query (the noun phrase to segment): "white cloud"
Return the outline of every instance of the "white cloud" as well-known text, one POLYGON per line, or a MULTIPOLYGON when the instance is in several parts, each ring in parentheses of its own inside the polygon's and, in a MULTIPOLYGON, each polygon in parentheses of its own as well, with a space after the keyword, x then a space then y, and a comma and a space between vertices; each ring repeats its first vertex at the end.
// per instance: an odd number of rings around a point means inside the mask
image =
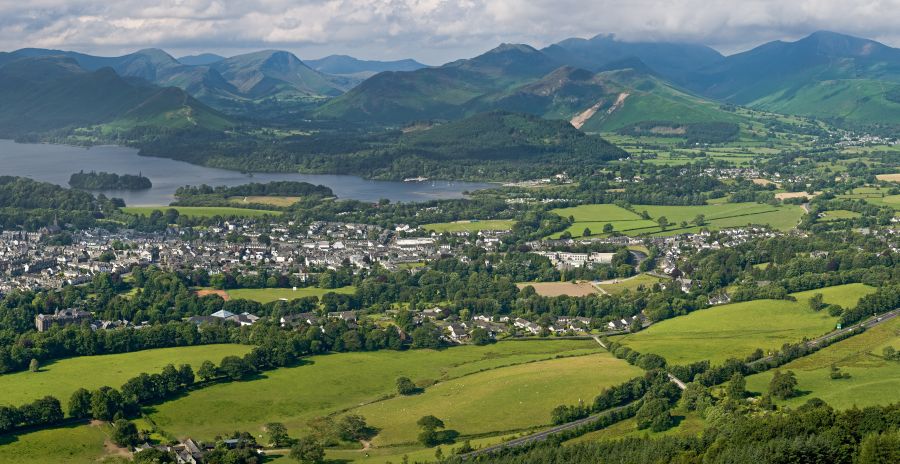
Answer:
POLYGON ((599 33, 613 33, 624 40, 672 40, 705 43, 727 51, 743 49, 771 39, 794 39, 816 30, 828 29, 872 38, 900 46, 900 31, 895 26, 900 0, 751 0, 720 2, 701 0, 165 0, 150 2, 143 0, 0 0, 0 49, 10 50, 28 46, 58 48, 105 54, 123 53, 146 47, 161 47, 176 53, 208 51, 231 53, 263 48, 285 48, 296 52, 302 57, 313 57, 335 52, 373 58, 413 57, 429 63, 438 63, 484 51, 501 42, 523 42, 540 47, 571 36, 589 37, 599 33))

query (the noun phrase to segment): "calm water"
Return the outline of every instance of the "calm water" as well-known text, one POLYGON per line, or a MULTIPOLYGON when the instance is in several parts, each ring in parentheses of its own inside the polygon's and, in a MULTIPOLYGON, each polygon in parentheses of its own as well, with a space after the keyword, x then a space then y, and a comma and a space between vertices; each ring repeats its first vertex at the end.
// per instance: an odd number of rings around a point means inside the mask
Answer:
POLYGON ((136 149, 114 146, 103 146, 84 148, 60 145, 36 144, 18 144, 8 140, 0 140, 0 175, 22 176, 67 187, 70 175, 81 170, 125 174, 142 174, 152 181, 153 189, 141 191, 101 191, 108 196, 122 198, 129 206, 166 205, 174 200, 174 192, 180 186, 205 184, 213 186, 234 186, 252 182, 291 181, 302 181, 330 187, 339 198, 374 201, 384 198, 397 202, 410 202, 464 197, 463 192, 492 187, 488 184, 444 181, 398 182, 366 180, 356 176, 279 173, 257 173, 252 176, 235 171, 205 167, 164 158, 138 156, 136 149))

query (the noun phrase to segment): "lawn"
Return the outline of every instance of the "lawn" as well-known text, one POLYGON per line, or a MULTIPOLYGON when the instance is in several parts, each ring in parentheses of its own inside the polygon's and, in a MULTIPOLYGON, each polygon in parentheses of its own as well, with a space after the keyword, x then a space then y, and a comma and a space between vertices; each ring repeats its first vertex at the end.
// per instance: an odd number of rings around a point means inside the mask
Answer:
POLYGON ((302 199, 302 197, 294 196, 238 196, 236 197, 229 197, 228 200, 233 203, 242 205, 251 204, 258 204, 269 205, 277 207, 288 207, 302 199))
POLYGON ((627 290, 635 291, 642 287, 646 288, 650 288, 655 284, 664 281, 664 279, 645 274, 639 274, 639 275, 629 278, 609 280, 596 284, 599 288, 610 294, 616 294, 621 293, 627 290))
MULTIPOLYGON (((467 345, 436 351, 430 350, 359 352, 316 356, 309 359, 310 364, 266 372, 262 378, 256 380, 215 385, 192 392, 182 398, 154 407, 150 414, 159 427, 178 437, 190 436, 202 439, 237 430, 245 430, 256 434, 266 422, 283 421, 294 436, 303 433, 307 421, 312 418, 346 410, 394 394, 396 377, 406 376, 417 382, 447 381, 484 370, 519 364, 531 361, 552 359, 557 356, 595 354, 602 350, 593 340, 542 340, 538 341, 509 341, 481 347, 467 345)), ((537 413, 538 423, 545 423, 550 409, 537 413)), ((565 402, 573 402, 573 397, 554 397, 554 405, 565 402)), ((541 374, 552 375, 545 371, 528 378, 535 382, 541 381, 541 374)), ((492 399, 482 398, 484 408, 490 411, 492 399)), ((592 376, 585 374, 581 378, 593 386, 592 376)))
POLYGON ((226 207, 210 207, 162 206, 138 206, 121 208, 125 212, 131 214, 147 216, 157 210, 164 212, 169 209, 175 209, 183 216, 207 218, 216 216, 229 217, 260 217, 268 215, 279 215, 283 213, 279 211, 248 209, 246 208, 226 207))
POLYGON ((203 361, 208 360, 218 363, 225 355, 242 355, 250 351, 252 347, 247 345, 227 344, 229 345, 207 345, 157 349, 118 354, 95 356, 85 356, 61 360, 44 365, 39 372, 24 371, 0 376, 0 389, 3 393, 0 404, 19 405, 49 395, 57 397, 63 405, 64 411, 72 393, 79 388, 95 389, 102 386, 120 387, 129 379, 141 373, 159 373, 166 364, 191 364, 196 370, 203 361))
POLYGON ((235 289, 225 291, 231 299, 246 299, 256 301, 262 303, 266 303, 283 299, 290 300, 312 296, 321 297, 327 293, 348 294, 355 294, 356 288, 352 286, 340 287, 342 288, 327 289, 315 287, 299 287, 295 290, 288 288, 243 289, 235 289))
POLYGON ((17 435, 8 435, 0 436, 0 463, 9 464, 82 464, 98 462, 105 456, 104 443, 107 438, 107 432, 106 427, 82 425, 74 425, 49 429, 17 435))
POLYGON ((759 300, 723 305, 697 311, 687 315, 660 322, 636 334, 625 336, 620 341, 639 352, 660 354, 673 364, 682 364, 704 360, 719 363, 731 357, 744 358, 758 348, 766 350, 779 349, 784 343, 801 341, 804 337, 811 338, 826 333, 835 327, 837 320, 824 312, 813 312, 808 306, 808 299, 816 293, 822 293, 826 302, 850 307, 864 294, 873 292, 874 288, 858 284, 850 284, 795 294, 796 302, 784 300, 759 300))
POLYGON ((420 227, 427 231, 434 231, 440 233, 473 232, 484 231, 495 231, 510 230, 516 221, 511 220, 474 220, 470 221, 462 221, 439 223, 425 224, 420 227))
POLYGON ((643 235, 667 235, 698 232, 702 227, 692 224, 698 215, 703 215, 706 221, 703 227, 714 229, 745 226, 750 223, 755 224, 767 224, 778 230, 789 230, 795 227, 804 213, 802 207, 795 205, 774 206, 756 203, 714 203, 706 205, 681 206, 633 205, 634 211, 647 212, 650 219, 642 219, 640 215, 611 204, 597 204, 551 210, 562 217, 572 216, 576 221, 565 231, 551 235, 551 238, 557 238, 565 232, 569 232, 573 237, 581 237, 586 227, 594 235, 600 234, 606 224, 611 224, 614 230, 630 236, 643 235), (659 217, 665 217, 670 225, 664 230, 658 226, 659 217), (681 228, 681 222, 688 222, 688 227, 681 228))
MULTIPOLYGON (((796 407, 811 398, 820 398, 836 408, 862 407, 887 404, 900 401, 900 361, 886 361, 882 356, 882 350, 889 345, 900 350, 900 319, 895 319, 865 332, 827 347, 811 355, 791 362, 781 368, 795 372, 798 380, 798 389, 803 393, 800 397, 776 402, 796 407), (831 380, 830 369, 833 364, 843 372, 851 374, 849 379, 831 380)), ((770 371, 747 377, 747 387, 749 391, 765 393, 774 372, 770 371)))
POLYGON ((604 352, 592 355, 573 358, 549 360, 482 372, 441 383, 427 389, 423 394, 396 398, 364 406, 351 411, 365 416, 369 423, 381 429, 373 443, 378 446, 402 444, 415 442, 418 431, 416 422, 420 417, 431 414, 441 418, 447 426, 465 436, 492 433, 507 433, 535 427, 551 425, 550 411, 561 403, 575 403, 579 399, 589 402, 605 387, 621 383, 631 378, 641 375, 642 371, 604 352))

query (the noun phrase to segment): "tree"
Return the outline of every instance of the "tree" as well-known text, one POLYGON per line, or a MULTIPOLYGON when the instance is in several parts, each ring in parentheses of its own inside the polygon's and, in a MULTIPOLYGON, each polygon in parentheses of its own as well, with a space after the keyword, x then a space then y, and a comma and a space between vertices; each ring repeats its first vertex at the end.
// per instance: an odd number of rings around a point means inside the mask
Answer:
POLYGON ((883 349, 883 355, 884 359, 889 360, 900 360, 900 356, 898 356, 898 352, 895 348, 891 346, 888 346, 883 349))
POLYGON ((437 430, 445 427, 444 422, 438 418, 432 415, 428 415, 421 418, 417 421, 417 424, 420 428, 422 430, 418 438, 420 443, 428 447, 431 447, 441 443, 441 438, 438 434, 437 430))
POLYGON ((869 464, 891 464, 900 462, 900 432, 892 432, 894 433, 873 434, 865 436, 860 443, 858 455, 855 462, 869 464))
POLYGON ((826 306, 823 300, 823 294, 819 293, 815 293, 812 298, 810 298, 808 303, 811 310, 817 312, 821 310, 826 306))
POLYGON ((113 441, 120 446, 127 447, 135 445, 140 439, 137 427, 134 423, 124 419, 119 419, 114 422, 114 429, 112 437, 113 441))
POLYGON ((274 422, 266 425, 266 430, 268 431, 272 445, 276 447, 282 447, 289 446, 292 441, 288 434, 286 427, 283 423, 274 422))
POLYGON ((40 366, 39 362, 36 358, 32 358, 29 365, 29 371, 32 372, 37 372, 40 370, 40 366))
POLYGON ((583 231, 582 233, 582 237, 588 237, 592 235, 592 232, 590 228, 586 227, 583 231))
POLYGON ((83 418, 91 416, 91 393, 87 390, 83 388, 80 388, 73 393, 68 404, 68 416, 74 418, 83 418))
POLYGON ((637 424, 637 429, 642 430, 648 428, 655 432, 663 431, 674 425, 674 420, 669 411, 669 404, 665 399, 659 398, 653 398, 645 400, 635 416, 637 424))
POLYGON ((174 453, 160 450, 155 448, 149 448, 134 454, 133 459, 133 463, 138 464, 173 464, 177 462, 174 453))
POLYGON ((302 463, 307 463, 316 464, 324 461, 325 453, 324 448, 320 442, 309 436, 305 436, 300 438, 291 448, 290 457, 302 463))
POLYGON ((364 417, 360 415, 352 414, 343 417, 337 422, 338 432, 342 440, 355 441, 370 438, 372 434, 372 429, 368 426, 364 417))
POLYGON ((202 381, 207 381, 216 377, 218 374, 216 366, 210 361, 206 359, 201 365, 198 371, 198 375, 202 381))
POLYGON ((707 388, 703 384, 696 382, 689 382, 686 386, 681 398, 681 406, 688 411, 698 411, 703 412, 707 407, 712 406, 713 402, 712 396, 707 388))
POLYGON ((400 377, 396 380, 397 390, 400 395, 412 395, 417 393, 421 390, 407 377, 400 377))
POLYGON ((705 215, 701 214, 697 214, 693 220, 693 223, 697 226, 702 226, 706 224, 706 222, 705 215))
POLYGON ((735 399, 743 399, 746 395, 746 381, 743 375, 739 372, 735 372, 732 376, 729 382, 727 389, 727 394, 730 398, 735 399))
POLYGON ((476 327, 470 334, 470 341, 475 345, 481 346, 489 344, 493 342, 494 340, 486 330, 480 327, 476 327))
POLYGON ((797 381, 794 373, 790 370, 783 374, 780 370, 776 370, 772 379, 769 385, 769 394, 774 397, 784 400, 795 396, 796 392, 797 381))
POLYGON ((613 232, 614 228, 613 224, 611 223, 606 223, 603 227, 603 232, 607 234, 613 232))
POLYGON ((433 324, 429 323, 426 323, 414 330, 411 334, 413 340, 411 346, 413 348, 429 348, 433 349, 441 347, 441 332, 439 328, 433 324))
POLYGON ((254 371, 253 370, 244 359, 234 355, 224 357, 220 364, 219 369, 223 374, 234 380, 239 380, 244 378, 254 371))
POLYGON ((639 331, 643 328, 642 322, 638 319, 634 319, 629 326, 629 332, 634 333, 635 333, 639 331))
POLYGON ((669 223, 668 219, 664 216, 660 216, 657 220, 657 222, 659 226, 662 230, 666 230, 669 224, 669 223))
POLYGON ((104 386, 96 390, 91 393, 91 414, 94 419, 107 421, 111 421, 115 416, 123 411, 123 407, 124 401, 120 392, 108 386, 104 386))

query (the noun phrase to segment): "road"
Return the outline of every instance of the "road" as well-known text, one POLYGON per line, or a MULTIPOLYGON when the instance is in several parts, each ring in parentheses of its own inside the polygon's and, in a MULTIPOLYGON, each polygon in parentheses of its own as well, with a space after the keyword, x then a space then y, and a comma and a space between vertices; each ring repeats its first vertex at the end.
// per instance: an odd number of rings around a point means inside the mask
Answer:
MULTIPOLYGON (((807 341, 805 346, 810 347, 817 346, 823 342, 831 340, 835 338, 841 337, 860 328, 861 327, 867 329, 874 327, 900 316, 900 309, 896 309, 880 315, 871 317, 865 321, 840 329, 834 331, 820 337, 807 341)), ((772 360, 775 356, 767 356, 751 362, 746 365, 751 366, 756 364, 772 360)))
POLYGON ((477 456, 494 452, 506 448, 519 446, 538 441, 542 441, 552 434, 581 426, 598 420, 608 414, 620 411, 633 404, 629 404, 609 409, 603 412, 588 417, 564 424, 552 427, 543 431, 523 437, 507 441, 500 444, 490 446, 476 450, 459 456, 463 459, 466 459, 477 456))
MULTIPOLYGON (((537 433, 480 449, 460 456, 464 459, 494 452, 506 448, 519 446, 544 440, 550 435, 593 422, 612 412, 619 411, 629 406, 630 404, 607 410, 589 417, 553 427, 537 433)), ((868 329, 900 316, 900 309, 896 309, 878 316, 874 316, 860 323, 855 324, 849 327, 836 330, 818 338, 806 342, 806 346, 814 346, 831 339, 845 335, 861 327, 868 329)), ((682 390, 686 389, 686 384, 675 376, 669 373, 669 379, 682 390)), ((774 356, 768 356, 747 364, 749 366, 772 359, 774 356)), ((598 336, 593 336, 594 340, 604 346, 598 336)))

